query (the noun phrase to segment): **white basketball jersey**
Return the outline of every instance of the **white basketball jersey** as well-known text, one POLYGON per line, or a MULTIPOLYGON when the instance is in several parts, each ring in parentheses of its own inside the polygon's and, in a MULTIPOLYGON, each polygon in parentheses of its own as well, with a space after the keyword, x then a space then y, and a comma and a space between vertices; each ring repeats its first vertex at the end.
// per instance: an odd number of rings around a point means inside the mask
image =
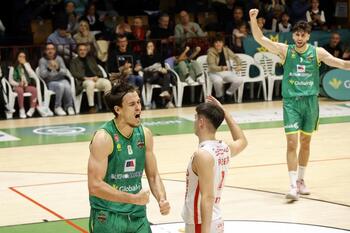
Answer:
MULTIPOLYGON (((212 219, 213 221, 221 218, 220 201, 226 175, 228 171, 229 165, 230 154, 231 154, 229 147, 225 142, 219 141, 214 140, 212 141, 205 141, 199 144, 199 148, 204 150, 210 153, 213 157, 215 162, 214 168, 214 201, 212 219)), ((186 188, 185 201, 182 212, 182 217, 185 223, 190 224, 201 224, 200 202, 201 200, 200 189, 199 185, 198 176, 193 172, 192 167, 193 156, 192 156, 189 163, 186 174, 186 188)))

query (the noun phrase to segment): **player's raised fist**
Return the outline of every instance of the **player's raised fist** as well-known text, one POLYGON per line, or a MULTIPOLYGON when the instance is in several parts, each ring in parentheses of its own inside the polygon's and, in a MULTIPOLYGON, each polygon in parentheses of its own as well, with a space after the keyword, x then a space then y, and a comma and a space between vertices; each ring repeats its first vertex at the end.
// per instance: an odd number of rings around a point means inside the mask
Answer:
POLYGON ((141 190, 140 191, 140 192, 136 194, 136 203, 134 204, 139 205, 145 205, 149 202, 149 198, 150 192, 151 191, 143 189, 141 190))
POLYGON ((256 18, 259 12, 259 10, 257 9, 252 9, 249 11, 249 15, 251 19, 256 18))

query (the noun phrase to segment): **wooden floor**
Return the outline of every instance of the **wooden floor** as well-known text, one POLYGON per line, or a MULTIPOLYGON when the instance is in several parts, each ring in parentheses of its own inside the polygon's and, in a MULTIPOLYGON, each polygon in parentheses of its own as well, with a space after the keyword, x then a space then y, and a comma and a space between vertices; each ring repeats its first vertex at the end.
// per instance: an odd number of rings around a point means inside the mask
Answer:
MULTIPOLYGON (((289 185, 285 157, 286 146, 283 128, 254 129, 244 130, 250 144, 245 151, 232 159, 222 202, 224 218, 228 220, 257 220, 313 224, 350 230, 350 123, 320 124, 320 130, 313 136, 310 161, 306 174, 306 181, 312 194, 292 204, 286 202, 284 195, 289 185)), ((0 213, 7 213, 0 217, 0 226, 38 222, 45 218, 47 221, 60 219, 57 215, 67 219, 85 217, 89 215, 88 197, 86 179, 89 142, 74 142, 70 143, 17 147, 0 149, 0 213), (50 212, 27 199, 32 199, 52 211, 50 212)), ((196 148, 198 142, 194 134, 181 134, 183 135, 154 136, 155 148, 159 169, 165 184, 172 211, 168 216, 161 216, 153 199, 149 205, 148 210, 149 220, 153 223, 166 223, 182 221, 180 216, 185 187, 185 171, 188 160, 196 148)), ((10 128, 110 120, 112 114, 82 115, 67 117, 58 117, 0 121, 0 128, 10 128)), ((258 110, 281 107, 281 101, 225 105, 229 111, 234 112, 245 110, 258 110)), ((194 114, 194 107, 180 109, 143 111, 142 117, 181 116, 194 114)), ((230 140, 230 132, 219 132, 217 138, 230 140)), ((321 101, 321 104, 334 105, 340 102, 321 101)))

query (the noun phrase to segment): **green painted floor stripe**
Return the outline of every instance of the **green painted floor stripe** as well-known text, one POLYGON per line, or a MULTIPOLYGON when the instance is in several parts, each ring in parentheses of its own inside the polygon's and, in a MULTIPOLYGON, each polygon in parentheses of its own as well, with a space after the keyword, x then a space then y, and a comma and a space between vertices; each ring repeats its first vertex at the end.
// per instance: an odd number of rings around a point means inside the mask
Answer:
MULTIPOLYGON (((91 140, 93 133, 105 122, 88 122, 90 123, 69 124, 49 126, 44 126, 19 128, 1 129, 0 130, 7 134, 8 134, 21 139, 17 141, 0 141, 0 148, 24 146, 52 144, 76 142, 83 142, 91 140), (41 131, 41 135, 37 133, 41 131)), ((164 117, 160 118, 147 118, 143 120, 143 124, 151 130, 155 136, 167 135, 186 134, 193 133, 193 122, 187 119, 178 117, 164 117)), ((282 127, 282 121, 272 121, 270 122, 266 122, 244 123, 239 125, 244 129, 252 129, 275 128, 282 127)), ((338 117, 320 118, 320 124, 325 124, 350 122, 350 116, 340 116, 338 117)), ((219 128, 220 131, 227 131, 228 129, 226 125, 219 128)))
MULTIPOLYGON (((26 224, 0 227, 0 233, 79 233, 79 231, 74 228, 66 223, 65 221, 59 220, 61 221, 43 222, 42 223, 26 224)), ((84 229, 88 232, 88 218, 82 218, 80 219, 74 219, 69 221, 71 221, 84 229)))

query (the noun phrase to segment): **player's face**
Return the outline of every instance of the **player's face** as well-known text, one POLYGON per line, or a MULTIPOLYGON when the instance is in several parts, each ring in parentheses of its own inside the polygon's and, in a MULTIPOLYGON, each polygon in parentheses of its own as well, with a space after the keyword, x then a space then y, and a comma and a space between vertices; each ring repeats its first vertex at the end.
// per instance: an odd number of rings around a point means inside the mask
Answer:
POLYGON ((125 121, 127 125, 134 128, 139 126, 141 122, 140 115, 141 117, 141 103, 140 98, 137 92, 136 91, 134 92, 130 92, 126 94, 123 98, 122 105, 122 107, 118 107, 117 111, 119 115, 118 117, 121 117, 125 121))
POLYGON ((293 33, 293 39, 295 43, 297 48, 303 48, 305 46, 308 41, 310 37, 310 34, 304 31, 297 31, 293 33))

